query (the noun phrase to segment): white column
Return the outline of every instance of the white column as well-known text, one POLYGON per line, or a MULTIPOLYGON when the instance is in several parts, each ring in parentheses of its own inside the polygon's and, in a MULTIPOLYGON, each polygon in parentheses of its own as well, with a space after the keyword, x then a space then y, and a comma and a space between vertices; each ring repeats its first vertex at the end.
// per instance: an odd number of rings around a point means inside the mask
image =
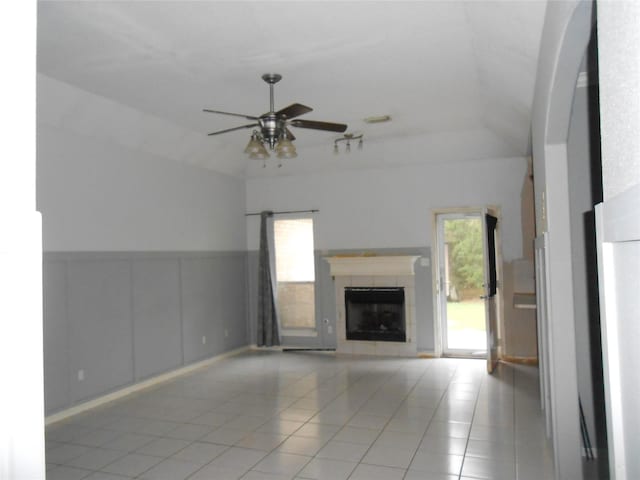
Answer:
POLYGON ((2 158, 0 165, 0 373, 3 394, 0 398, 0 479, 36 480, 45 479, 44 434, 42 285, 42 268, 41 223, 39 214, 35 210, 35 178, 36 52, 36 0, 26 0, 19 2, 3 2, 0 7, 0 54, 4 67, 0 92, 2 144, 2 158))

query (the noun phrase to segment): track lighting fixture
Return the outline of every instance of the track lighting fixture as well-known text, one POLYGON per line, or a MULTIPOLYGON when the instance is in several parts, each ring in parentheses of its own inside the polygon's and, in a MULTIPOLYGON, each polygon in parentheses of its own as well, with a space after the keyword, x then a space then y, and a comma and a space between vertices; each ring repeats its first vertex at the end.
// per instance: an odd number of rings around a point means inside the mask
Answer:
POLYGON ((350 154, 351 148, 351 141, 358 140, 357 148, 362 150, 363 144, 363 134, 356 135, 351 133, 347 133, 342 136, 334 141, 334 154, 338 155, 339 151, 338 142, 345 142, 345 151, 350 154))

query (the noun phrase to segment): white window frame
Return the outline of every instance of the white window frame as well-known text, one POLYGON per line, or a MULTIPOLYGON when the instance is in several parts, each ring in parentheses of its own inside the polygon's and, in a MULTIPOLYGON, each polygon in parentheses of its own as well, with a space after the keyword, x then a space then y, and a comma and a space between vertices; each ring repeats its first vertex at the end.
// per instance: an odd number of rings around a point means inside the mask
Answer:
POLYGON ((313 282, 314 288, 314 300, 313 305, 314 327, 284 327, 278 314, 278 319, 280 328, 281 336, 286 337, 318 337, 318 331, 317 293, 317 267, 316 262, 315 247, 317 243, 316 235, 315 220, 312 214, 279 214, 278 218, 274 217, 270 234, 272 240, 273 250, 272 266, 273 266, 276 302, 276 308, 278 308, 277 290, 278 284, 276 261, 276 255, 275 222, 283 220, 294 220, 309 219, 312 223, 313 247, 312 253, 314 264, 314 278, 313 282))

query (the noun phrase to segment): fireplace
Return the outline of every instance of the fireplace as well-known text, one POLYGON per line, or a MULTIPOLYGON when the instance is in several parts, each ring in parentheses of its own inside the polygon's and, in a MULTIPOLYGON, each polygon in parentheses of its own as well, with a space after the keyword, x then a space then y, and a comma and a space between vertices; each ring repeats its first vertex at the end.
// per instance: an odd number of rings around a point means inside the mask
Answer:
POLYGON ((405 314, 405 296, 403 287, 346 287, 344 291, 346 312, 346 340, 406 342, 405 314))
POLYGON ((363 355, 406 356, 415 356, 417 351, 416 330, 414 264, 419 257, 410 255, 387 255, 383 256, 367 255, 341 256, 326 257, 335 285, 337 353, 363 355))

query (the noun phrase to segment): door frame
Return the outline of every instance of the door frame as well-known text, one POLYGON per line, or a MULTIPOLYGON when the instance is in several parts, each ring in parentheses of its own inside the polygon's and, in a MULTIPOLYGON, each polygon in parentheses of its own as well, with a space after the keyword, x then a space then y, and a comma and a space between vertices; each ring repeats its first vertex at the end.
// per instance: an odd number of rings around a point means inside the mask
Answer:
MULTIPOLYGON (((498 317, 496 325, 497 329, 496 333, 498 358, 502 358, 504 337, 503 332, 504 307, 503 300, 503 285, 502 232, 501 228, 502 218, 501 208, 495 204, 475 207, 449 207, 434 209, 431 212, 432 252, 432 284, 433 314, 434 354, 438 357, 444 356, 443 331, 445 327, 440 302, 440 291, 441 287, 440 278, 440 248, 438 242, 438 217, 442 215, 456 214, 467 215, 479 215, 484 226, 484 213, 491 212, 498 220, 496 240, 496 266, 498 281, 498 290, 496 297, 498 317)), ((483 244, 487 241, 483 238, 483 244)))
POLYGON ((503 285, 501 247, 501 220, 497 208, 487 207, 483 209, 482 218, 483 244, 484 251, 485 269, 484 275, 485 281, 485 294, 482 296, 485 301, 485 312, 487 343, 487 352, 486 356, 488 373, 493 373, 501 356, 502 330, 501 326, 503 315, 503 307, 502 296, 503 285), (494 243, 495 293, 490 293, 492 288, 490 274, 491 267, 489 264, 490 259, 489 240, 489 227, 488 223, 489 215, 496 220, 496 224, 493 228, 494 235, 493 242, 494 243), (495 330, 491 329, 492 321, 492 310, 494 310, 495 317, 495 330))

